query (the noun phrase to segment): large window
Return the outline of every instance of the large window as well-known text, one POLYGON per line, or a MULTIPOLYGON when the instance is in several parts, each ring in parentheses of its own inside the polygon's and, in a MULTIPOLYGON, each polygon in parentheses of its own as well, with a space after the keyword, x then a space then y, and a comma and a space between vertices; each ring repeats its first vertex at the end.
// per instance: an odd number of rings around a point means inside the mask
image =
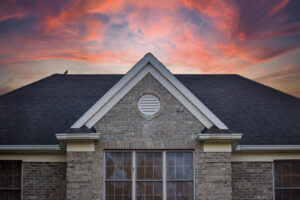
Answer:
POLYGON ((275 161, 274 164, 274 173, 275 183, 274 181, 275 189, 275 199, 278 200, 299 200, 300 198, 300 160, 296 160, 298 161, 275 161))
POLYGON ((21 162, 15 161, 0 161, 0 199, 3 200, 17 200, 21 199, 21 176, 22 172, 21 167, 21 162))
POLYGON ((165 152, 134 151, 132 152, 105 152, 105 194, 106 200, 194 200, 193 165, 193 152, 179 152, 175 151, 165 152))

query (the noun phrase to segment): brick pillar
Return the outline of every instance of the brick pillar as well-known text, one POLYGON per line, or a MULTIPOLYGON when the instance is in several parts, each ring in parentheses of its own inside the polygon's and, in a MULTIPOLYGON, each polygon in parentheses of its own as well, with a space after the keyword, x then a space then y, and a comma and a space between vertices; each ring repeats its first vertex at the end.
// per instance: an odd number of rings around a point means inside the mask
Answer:
POLYGON ((83 143, 68 143, 67 146, 67 183, 66 200, 92 200, 93 195, 91 191, 93 190, 93 161, 95 156, 94 143, 85 144, 83 143))
POLYGON ((196 192, 195 192, 197 200, 232 200, 232 180, 231 157, 231 152, 206 152, 199 146, 195 151, 195 188, 196 192))

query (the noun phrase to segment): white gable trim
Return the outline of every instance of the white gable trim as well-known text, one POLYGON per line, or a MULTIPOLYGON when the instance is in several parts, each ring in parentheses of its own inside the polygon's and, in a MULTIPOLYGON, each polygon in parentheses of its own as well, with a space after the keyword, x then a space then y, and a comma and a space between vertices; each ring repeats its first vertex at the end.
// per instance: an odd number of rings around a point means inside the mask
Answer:
POLYGON ((205 105, 182 84, 176 77, 155 58, 152 54, 148 53, 116 84, 103 96, 83 115, 73 124, 71 128, 79 128, 85 125, 89 128, 93 127, 111 108, 115 105, 140 81, 149 73, 158 81, 180 102, 208 129, 214 125, 221 129, 228 129, 226 125, 211 112, 205 105))

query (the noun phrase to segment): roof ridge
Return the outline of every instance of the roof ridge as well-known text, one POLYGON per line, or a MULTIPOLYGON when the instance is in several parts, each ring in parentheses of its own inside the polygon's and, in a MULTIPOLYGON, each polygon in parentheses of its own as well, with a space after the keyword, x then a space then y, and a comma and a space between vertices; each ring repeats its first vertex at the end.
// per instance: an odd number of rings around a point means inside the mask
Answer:
POLYGON ((44 81, 49 79, 55 76, 60 75, 58 74, 53 74, 51 75, 50 75, 36 81, 30 83, 26 85, 22 86, 18 88, 8 92, 1 95, 0 96, 0 100, 1 98, 16 92, 20 90, 31 86, 35 84, 37 84, 44 81))
POLYGON ((238 73, 237 76, 247 81, 257 85, 261 87, 267 88, 268 89, 274 92, 279 93, 279 94, 288 96, 297 99, 295 100, 299 100, 300 98, 297 97, 293 95, 287 93, 280 90, 264 84, 259 82, 246 77, 239 75, 238 73))
POLYGON ((52 75, 66 76, 97 76, 102 75, 100 76, 105 75, 103 76, 108 75, 115 75, 119 76, 122 75, 126 75, 124 74, 54 74, 52 75))
MULTIPOLYGON (((67 76, 95 76, 102 75, 100 76, 105 75, 103 76, 108 75, 126 75, 124 74, 54 74, 52 75, 67 76)), ((237 74, 194 74, 190 73, 190 74, 181 73, 175 74, 177 73, 173 73, 173 75, 192 75, 207 76, 217 76, 221 75, 228 76, 241 76, 237 74)))

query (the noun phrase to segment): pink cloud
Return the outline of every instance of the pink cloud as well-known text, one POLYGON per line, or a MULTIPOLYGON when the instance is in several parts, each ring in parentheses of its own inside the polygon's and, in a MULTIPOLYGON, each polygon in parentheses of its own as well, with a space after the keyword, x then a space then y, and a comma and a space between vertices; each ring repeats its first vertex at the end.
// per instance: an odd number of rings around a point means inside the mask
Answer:
POLYGON ((280 10, 284 8, 289 2, 289 0, 283 0, 278 4, 273 8, 273 9, 268 12, 268 15, 273 15, 279 11, 280 10))
POLYGON ((4 1, 0 2, 0 22, 3 21, 14 18, 21 18, 25 16, 29 13, 24 7, 19 4, 14 0, 10 0, 12 1, 4 1))
MULTIPOLYGON (((35 16, 35 22, 32 35, 13 37, 14 33, 8 41, 6 37, 0 37, 1 46, 0 54, 4 55, 0 60, 1 68, 18 71, 18 67, 14 67, 10 64, 33 61, 58 59, 105 65, 113 64, 128 65, 134 64, 144 52, 151 51, 161 56, 162 60, 177 67, 187 68, 206 73, 236 73, 242 70, 268 62, 273 59, 277 59, 300 48, 298 44, 280 42, 280 37, 294 35, 300 32, 300 22, 289 21, 291 13, 283 12, 291 2, 284 0, 279 2, 274 0, 270 3, 253 3, 249 1, 242 2, 229 0, 225 1, 217 0, 208 1, 202 0, 182 0, 178 1, 172 0, 165 1, 157 0, 149 1, 119 0, 113 1, 105 0, 101 1, 95 0, 76 0, 68 3, 62 3, 62 8, 49 12, 42 2, 36 6, 34 15, 33 11, 16 4, 15 0, 8 4, 0 4, 0 21, 14 18, 21 19, 26 16, 35 16), (106 21, 95 17, 97 14, 107 17, 106 21)), ((293 71, 294 74, 300 71, 293 71)))

